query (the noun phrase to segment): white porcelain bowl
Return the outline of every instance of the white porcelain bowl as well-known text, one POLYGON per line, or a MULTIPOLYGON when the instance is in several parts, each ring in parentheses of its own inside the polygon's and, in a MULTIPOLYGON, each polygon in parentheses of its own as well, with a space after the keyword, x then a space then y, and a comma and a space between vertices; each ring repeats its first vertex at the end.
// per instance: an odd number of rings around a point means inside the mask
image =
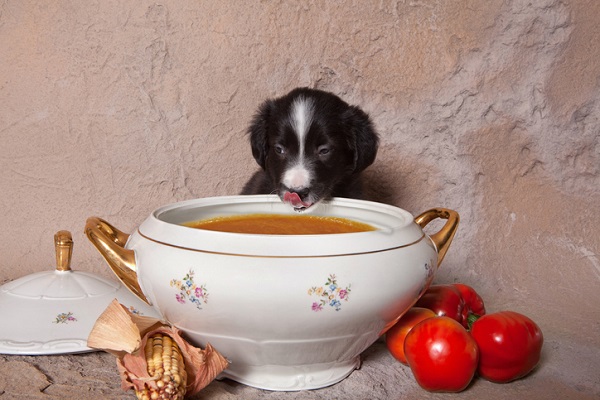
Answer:
POLYGON ((86 233, 124 284, 155 307, 165 319, 182 330, 191 342, 203 346, 209 342, 231 362, 223 375, 250 386, 273 390, 291 390, 314 389, 334 384, 349 375, 359 364, 359 354, 377 340, 419 297, 429 285, 452 239, 458 224, 458 213, 444 209, 429 210, 415 219, 407 212, 396 207, 373 202, 336 198, 311 210, 312 214, 344 217, 374 225, 378 230, 358 233, 316 235, 264 235, 217 232, 186 227, 182 223, 215 216, 256 213, 294 214, 292 210, 274 195, 205 198, 172 204, 156 209, 130 237, 99 218, 88 218, 86 233), (442 229, 429 238, 421 229, 436 217, 448 220, 442 229))

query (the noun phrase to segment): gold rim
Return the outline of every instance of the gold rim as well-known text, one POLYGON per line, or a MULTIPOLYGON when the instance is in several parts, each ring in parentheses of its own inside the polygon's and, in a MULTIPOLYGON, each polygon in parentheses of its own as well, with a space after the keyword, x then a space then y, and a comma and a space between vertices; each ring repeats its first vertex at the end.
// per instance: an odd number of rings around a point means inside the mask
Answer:
POLYGON ((264 258, 327 258, 334 257, 351 256, 376 253, 395 250, 398 249, 411 246, 421 241, 425 236, 424 234, 419 238, 413 242, 403 245, 385 249, 363 252, 349 253, 325 255, 288 256, 286 255, 260 255, 242 254, 204 250, 196 249, 172 244, 160 241, 149 237, 145 235, 138 230, 138 234, 144 238, 152 242, 174 248, 184 250, 209 254, 220 255, 243 257, 264 258))

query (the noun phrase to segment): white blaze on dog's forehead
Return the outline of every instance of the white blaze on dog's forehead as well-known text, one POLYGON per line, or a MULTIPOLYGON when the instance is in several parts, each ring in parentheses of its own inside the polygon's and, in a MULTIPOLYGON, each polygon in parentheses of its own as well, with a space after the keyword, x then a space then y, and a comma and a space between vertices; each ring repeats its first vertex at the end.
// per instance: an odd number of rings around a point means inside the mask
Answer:
POLYGON ((295 133, 298 141, 299 147, 297 158, 289 168, 285 171, 282 182, 285 186, 291 189, 303 189, 309 186, 311 181, 311 173, 305 165, 304 152, 305 139, 313 120, 314 114, 314 103, 312 99, 301 96, 293 101, 290 112, 289 119, 290 124, 295 133))
POLYGON ((312 122, 314 113, 314 103, 312 99, 301 96, 296 98, 292 104, 290 116, 290 121, 293 128, 298 139, 300 151, 299 154, 303 154, 305 138, 312 122))

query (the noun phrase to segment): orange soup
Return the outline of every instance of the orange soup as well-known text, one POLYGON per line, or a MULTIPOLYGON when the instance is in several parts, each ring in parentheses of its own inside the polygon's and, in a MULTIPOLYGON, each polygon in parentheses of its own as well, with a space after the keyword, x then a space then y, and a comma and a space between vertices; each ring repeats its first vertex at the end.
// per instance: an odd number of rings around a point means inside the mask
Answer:
POLYGON ((346 233, 372 231, 375 230, 374 226, 344 218, 323 216, 301 215, 257 214, 246 214, 233 216, 217 217, 183 224, 190 227, 208 230, 238 233, 283 235, 324 234, 346 233))

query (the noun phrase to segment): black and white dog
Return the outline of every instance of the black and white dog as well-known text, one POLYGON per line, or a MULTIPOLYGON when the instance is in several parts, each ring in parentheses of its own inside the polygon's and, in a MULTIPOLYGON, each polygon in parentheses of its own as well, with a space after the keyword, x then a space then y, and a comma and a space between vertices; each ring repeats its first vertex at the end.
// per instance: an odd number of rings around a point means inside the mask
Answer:
POLYGON ((276 193, 284 202, 288 203, 297 211, 303 211, 322 200, 338 197, 363 198, 360 173, 375 161, 379 140, 369 116, 359 108, 348 104, 335 95, 324 91, 306 88, 297 88, 284 96, 266 101, 260 106, 248 130, 253 156, 262 169, 255 173, 242 190, 241 194, 265 194, 276 193))

